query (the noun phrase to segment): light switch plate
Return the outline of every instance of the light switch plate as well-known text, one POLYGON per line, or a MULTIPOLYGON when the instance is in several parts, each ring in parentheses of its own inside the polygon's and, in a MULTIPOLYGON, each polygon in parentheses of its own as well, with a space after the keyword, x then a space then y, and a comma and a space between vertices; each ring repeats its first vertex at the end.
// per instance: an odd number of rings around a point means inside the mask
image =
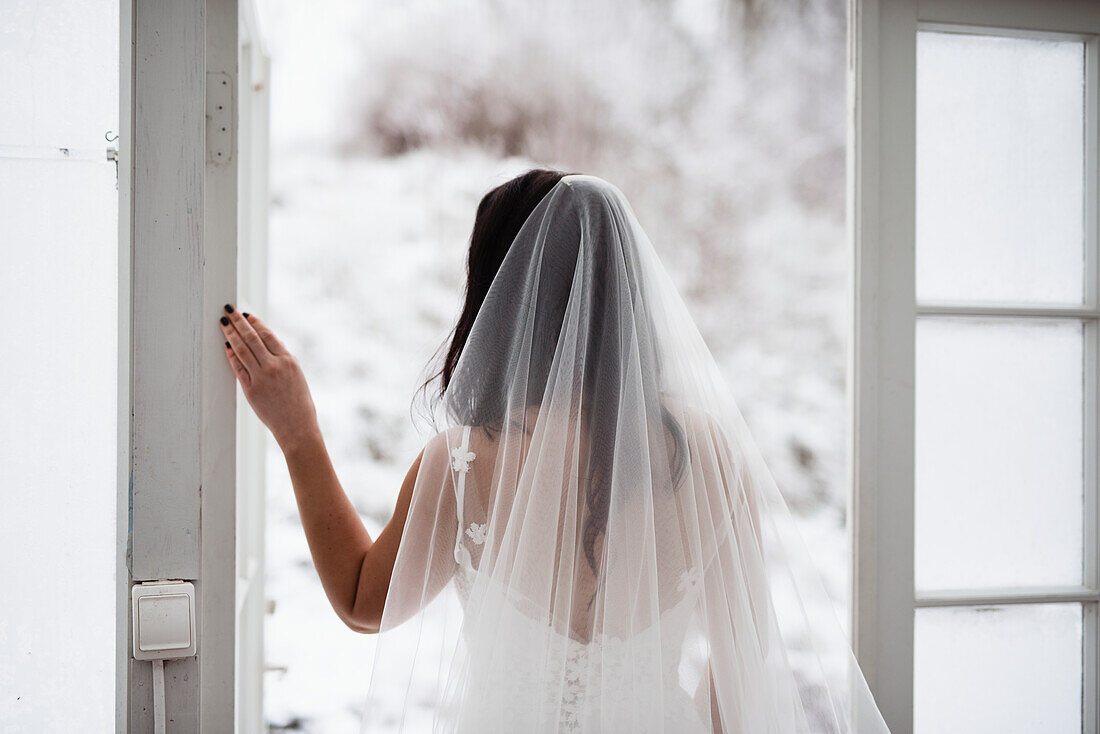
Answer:
POLYGON ((132 587, 133 643, 133 655, 135 659, 146 660, 178 658, 194 656, 197 650, 194 585, 190 582, 175 580, 139 583, 132 587))

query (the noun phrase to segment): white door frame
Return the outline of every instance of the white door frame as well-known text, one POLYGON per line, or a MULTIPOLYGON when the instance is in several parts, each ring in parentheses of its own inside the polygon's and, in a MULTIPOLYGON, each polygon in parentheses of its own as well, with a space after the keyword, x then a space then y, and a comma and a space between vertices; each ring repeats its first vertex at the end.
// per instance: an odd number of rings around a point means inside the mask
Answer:
POLYGON ((1097 207, 1098 87, 1100 80, 1100 4, 1083 0, 851 0, 849 4, 849 67, 848 226, 853 248, 853 338, 850 356, 851 484, 852 579, 851 624, 854 649, 888 725, 895 734, 906 734, 913 729, 914 618, 916 607, 1030 601, 1082 601, 1084 606, 1084 732, 1098 732, 1100 639, 1097 629, 1098 575, 1098 508, 1097 353, 1100 349, 1100 316, 1097 207), (1084 586, 1050 590, 1000 590, 916 595, 914 587, 914 388, 915 326, 918 315, 974 314, 1036 316, 1043 307, 994 306, 977 309, 944 304, 918 305, 915 298, 915 236, 916 30, 934 26, 1012 28, 1024 33, 1072 33, 1090 37, 1086 49, 1086 304, 1081 308, 1044 309, 1052 315, 1082 318, 1086 323, 1084 586))
POLYGON ((122 0, 120 16, 120 87, 119 234, 120 238, 118 596, 116 729, 120 732, 153 732, 152 664, 133 659, 129 586, 146 580, 184 579, 196 586, 197 657, 165 661, 166 712, 173 732, 233 732, 234 724, 236 457, 236 389, 217 322, 223 304, 237 301, 237 160, 238 0, 122 0), (229 92, 227 136, 219 134, 221 117, 207 109, 208 85, 224 83, 229 92))
MULTIPOLYGON (((236 613, 237 623, 236 694, 237 734, 263 734, 263 694, 265 665, 264 650, 264 622, 268 607, 264 587, 265 511, 265 465, 268 431, 244 399, 237 402, 237 564, 236 613)), ((239 34, 238 157, 238 297, 241 308, 263 314, 267 313, 267 262, 270 62, 253 2, 240 0, 239 34)))

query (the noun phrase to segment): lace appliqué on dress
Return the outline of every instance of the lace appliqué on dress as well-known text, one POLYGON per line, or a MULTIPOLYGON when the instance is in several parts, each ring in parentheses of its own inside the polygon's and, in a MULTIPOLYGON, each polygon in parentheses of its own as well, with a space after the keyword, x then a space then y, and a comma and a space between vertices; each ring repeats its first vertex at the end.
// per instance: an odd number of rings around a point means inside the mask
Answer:
POLYGON ((464 532, 470 537, 474 543, 483 544, 487 537, 487 531, 488 523, 483 523, 471 522, 470 526, 464 532))
POLYGON ((700 584, 702 579, 702 574, 697 567, 692 567, 681 574, 677 584, 677 591, 685 596, 698 590, 700 584))
POLYGON ((470 462, 477 457, 475 453, 469 450, 464 446, 459 446, 451 449, 452 463, 452 467, 456 472, 465 473, 468 471, 470 462))
MULTIPOLYGON (((453 448, 450 453, 451 457, 451 466, 458 475, 456 490, 458 499, 459 531, 455 543, 454 554, 457 561, 464 562, 472 569, 473 561, 468 550, 462 544, 462 528, 465 521, 463 510, 466 476, 470 468, 470 464, 476 457, 475 452, 469 450, 469 439, 470 427, 466 425, 463 429, 461 445, 453 448)), ((471 522, 465 529, 465 534, 474 544, 483 545, 487 539, 488 531, 488 523, 471 522)))

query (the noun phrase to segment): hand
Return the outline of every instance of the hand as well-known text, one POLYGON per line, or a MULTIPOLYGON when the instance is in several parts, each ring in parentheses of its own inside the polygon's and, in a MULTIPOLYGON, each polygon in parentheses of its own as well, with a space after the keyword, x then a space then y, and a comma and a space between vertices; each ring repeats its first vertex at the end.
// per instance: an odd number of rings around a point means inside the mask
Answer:
POLYGON ((222 330, 226 338, 226 355, 250 405, 284 450, 297 440, 319 434, 315 407, 303 374, 297 361, 261 320, 254 315, 239 313, 228 303, 220 320, 222 330))

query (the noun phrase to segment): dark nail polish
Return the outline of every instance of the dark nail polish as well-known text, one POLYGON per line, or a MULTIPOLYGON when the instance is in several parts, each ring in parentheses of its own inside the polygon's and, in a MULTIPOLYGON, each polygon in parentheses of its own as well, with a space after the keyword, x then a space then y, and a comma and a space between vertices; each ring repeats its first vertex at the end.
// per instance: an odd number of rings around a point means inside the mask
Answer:
POLYGON ((233 307, 229 304, 225 304, 224 308, 227 313, 233 313, 233 307))
POLYGON ((242 312, 242 316, 246 318, 250 315, 249 314, 248 312, 242 312))
POLYGON ((227 341, 226 340, 225 345, 227 348, 231 348, 231 346, 229 342, 227 341))
POLYGON ((222 325, 228 325, 229 321, 227 317, 223 316, 224 317, 221 317, 220 321, 222 325))

